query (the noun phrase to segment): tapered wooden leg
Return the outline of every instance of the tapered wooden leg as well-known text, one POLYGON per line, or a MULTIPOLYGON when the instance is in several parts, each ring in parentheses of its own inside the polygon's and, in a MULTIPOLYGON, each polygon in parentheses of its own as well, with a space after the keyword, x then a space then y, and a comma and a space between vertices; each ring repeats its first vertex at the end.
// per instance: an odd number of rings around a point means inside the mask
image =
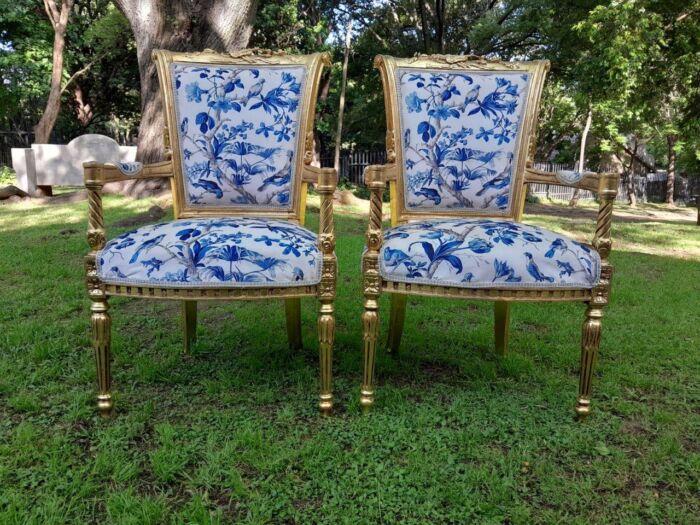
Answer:
POLYGON ((591 386, 594 368, 599 348, 601 333, 602 308, 599 305, 589 304, 582 330, 581 357, 579 385, 579 393, 576 405, 576 413, 579 419, 585 418, 591 412, 591 386))
POLYGON ((510 316, 510 303, 505 301, 496 301, 494 305, 494 317, 495 349, 497 354, 504 355, 508 352, 510 316))
POLYGON ((288 342, 291 349, 296 350, 303 348, 301 325, 301 298, 290 298, 285 301, 286 322, 288 337, 288 342))
POLYGON ((322 413, 326 415, 331 413, 333 406, 332 383, 332 352, 334 341, 335 323, 334 306, 332 301, 321 301, 318 323, 320 362, 320 376, 321 388, 319 406, 322 413))
POLYGON ((391 306, 389 324, 389 332, 387 348, 390 353, 398 354, 404 325, 407 299, 407 295, 403 294, 391 294, 391 306))
POLYGON ((111 320, 108 310, 108 305, 106 297, 99 300, 94 300, 91 306, 91 319, 92 339, 96 362, 98 391, 97 398, 97 406, 102 416, 110 416, 113 406, 111 391, 111 320))
POLYGON ((364 354, 363 371, 363 380, 360 403, 364 412, 369 411, 374 402, 374 377, 376 350, 379 329, 378 298, 365 298, 365 309, 362 316, 363 330, 364 354))
POLYGON ((182 301, 182 318, 184 342, 184 353, 189 354, 193 345, 196 341, 197 335, 197 301, 182 301))

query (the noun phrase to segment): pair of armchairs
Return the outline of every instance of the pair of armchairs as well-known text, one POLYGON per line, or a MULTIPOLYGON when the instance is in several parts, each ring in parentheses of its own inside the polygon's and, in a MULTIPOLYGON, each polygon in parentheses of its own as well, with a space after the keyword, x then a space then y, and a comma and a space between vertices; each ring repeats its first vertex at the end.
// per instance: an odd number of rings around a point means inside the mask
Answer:
MULTIPOLYGON (((109 296, 126 296, 181 301, 185 352, 195 340, 198 300, 285 299, 289 345, 301 348, 300 298, 314 296, 319 298, 320 410, 328 414, 333 408, 331 381, 337 265, 333 216, 333 195, 338 177, 334 169, 312 166, 315 105, 322 68, 330 63, 327 53, 299 56, 263 50, 245 50, 227 55, 211 53, 154 52, 166 112, 165 162, 150 165, 85 163, 85 181, 89 201, 88 240, 92 252, 86 257, 87 288, 91 302, 91 327, 97 367, 98 407, 103 416, 112 412, 109 296), (136 229, 107 242, 101 200, 101 188, 108 182, 153 177, 170 177, 175 220, 136 229), (307 185, 314 184, 321 198, 319 234, 304 228, 307 185)), ((371 193, 367 248, 362 258, 364 367, 361 404, 367 410, 374 402, 373 376, 379 325, 379 297, 382 292, 392 293, 388 350, 398 351, 408 294, 495 300, 496 349, 506 352, 511 301, 582 301, 588 305, 583 331, 580 386, 576 410, 581 417, 589 413, 591 374, 599 344, 602 309, 608 300, 612 268, 608 260, 612 204, 618 186, 615 174, 541 172, 531 167, 536 117, 548 62, 499 62, 468 56, 421 56, 405 60, 379 56, 375 63, 383 79, 387 121, 387 165, 367 167, 364 177, 371 193), (531 182, 565 184, 598 192, 601 210, 592 247, 546 230, 520 223, 524 201, 524 184, 531 182), (382 195, 388 183, 391 196, 391 229, 382 231, 382 195)))

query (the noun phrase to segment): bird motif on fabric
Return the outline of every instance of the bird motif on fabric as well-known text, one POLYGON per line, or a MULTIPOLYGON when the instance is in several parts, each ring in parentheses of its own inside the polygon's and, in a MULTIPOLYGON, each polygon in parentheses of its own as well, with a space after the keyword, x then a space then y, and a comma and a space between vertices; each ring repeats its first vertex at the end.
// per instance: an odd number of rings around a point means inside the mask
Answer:
POLYGON ((544 282, 542 281, 550 282, 554 282, 554 278, 544 275, 540 272, 539 268, 535 262, 531 253, 525 251, 524 255, 528 258, 527 270, 530 275, 538 282, 544 282))
POLYGON ((504 175, 503 174, 485 183, 482 187, 475 195, 480 196, 490 189, 501 189, 506 187, 510 185, 511 179, 510 173, 504 175))
POLYGON ((555 253, 559 250, 563 251, 567 249, 567 245, 565 241, 560 238, 556 238, 551 244, 549 249, 545 254, 545 258, 550 258, 554 257, 555 253))
POLYGON ((291 151, 288 156, 287 161, 283 167, 280 170, 263 180, 263 184, 256 190, 261 192, 271 186, 281 187, 287 185, 291 178, 291 161, 293 156, 291 151))
POLYGON ((208 192, 213 193, 217 199, 221 199, 223 196, 223 192, 220 186, 217 184, 215 182, 203 179, 200 179, 192 184, 193 187, 198 187, 203 189, 208 192))
POLYGON ((425 200, 432 200, 436 206, 441 203, 441 196, 437 190, 430 188, 422 188, 414 194, 425 197, 425 200))
POLYGON ((562 269, 561 270, 559 276, 562 277, 566 275, 567 276, 571 276, 575 271, 571 264, 565 261, 556 260, 558 261, 556 261, 558 268, 562 269))
POLYGON ((142 243, 139 247, 133 254, 129 262, 131 264, 135 263, 139 257, 142 252, 158 245, 165 236, 166 235, 162 234, 147 240, 142 243))

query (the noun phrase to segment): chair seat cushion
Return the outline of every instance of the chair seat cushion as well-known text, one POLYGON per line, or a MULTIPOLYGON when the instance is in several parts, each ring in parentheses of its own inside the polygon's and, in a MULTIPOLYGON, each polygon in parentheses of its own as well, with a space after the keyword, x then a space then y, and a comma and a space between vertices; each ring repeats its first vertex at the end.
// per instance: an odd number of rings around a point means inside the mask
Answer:
POLYGON ((289 222, 259 218, 232 218, 185 219, 146 226, 119 236, 108 243, 97 255, 97 272, 105 283, 173 287, 243 287, 270 286, 274 287, 314 285, 320 283, 321 257, 317 244, 317 235, 301 226, 289 222))
POLYGON ((590 289, 598 282, 600 275, 600 259, 598 253, 591 247, 546 229, 504 220, 482 219, 445 219, 404 223, 387 231, 380 253, 380 271, 384 280, 468 288, 560 288, 590 289))

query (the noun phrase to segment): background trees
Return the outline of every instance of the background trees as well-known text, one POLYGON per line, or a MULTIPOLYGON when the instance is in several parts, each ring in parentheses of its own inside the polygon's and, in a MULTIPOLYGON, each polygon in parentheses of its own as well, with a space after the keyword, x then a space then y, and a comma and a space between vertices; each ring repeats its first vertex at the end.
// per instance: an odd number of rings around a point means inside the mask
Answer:
POLYGON ((632 173, 668 168, 667 202, 672 202, 675 173, 695 176, 700 168, 700 50, 700 0, 342 0, 293 0, 282 3, 272 0, 223 0, 159 2, 152 0, 47 0, 47 5, 65 6, 74 1, 65 33, 63 67, 53 68, 54 20, 44 6, 32 0, 0 0, 0 130, 29 129, 41 120, 41 133, 54 110, 43 119, 41 109, 61 101, 53 138, 63 141, 86 131, 108 132, 122 140, 139 140, 141 158, 152 161, 160 155, 160 103, 150 55, 151 48, 232 50, 246 45, 284 49, 291 52, 332 51, 335 65, 324 81, 319 104, 318 152, 331 153, 336 139, 343 56, 349 17, 353 19, 341 143, 344 148, 381 149, 385 127, 381 87, 371 61, 379 53, 409 56, 418 53, 477 53, 506 59, 549 58, 553 63, 543 102, 538 149, 539 158, 573 164, 582 155, 592 170, 611 163, 621 168, 631 187, 632 173), (588 120, 591 128, 585 144, 581 136, 588 120))

